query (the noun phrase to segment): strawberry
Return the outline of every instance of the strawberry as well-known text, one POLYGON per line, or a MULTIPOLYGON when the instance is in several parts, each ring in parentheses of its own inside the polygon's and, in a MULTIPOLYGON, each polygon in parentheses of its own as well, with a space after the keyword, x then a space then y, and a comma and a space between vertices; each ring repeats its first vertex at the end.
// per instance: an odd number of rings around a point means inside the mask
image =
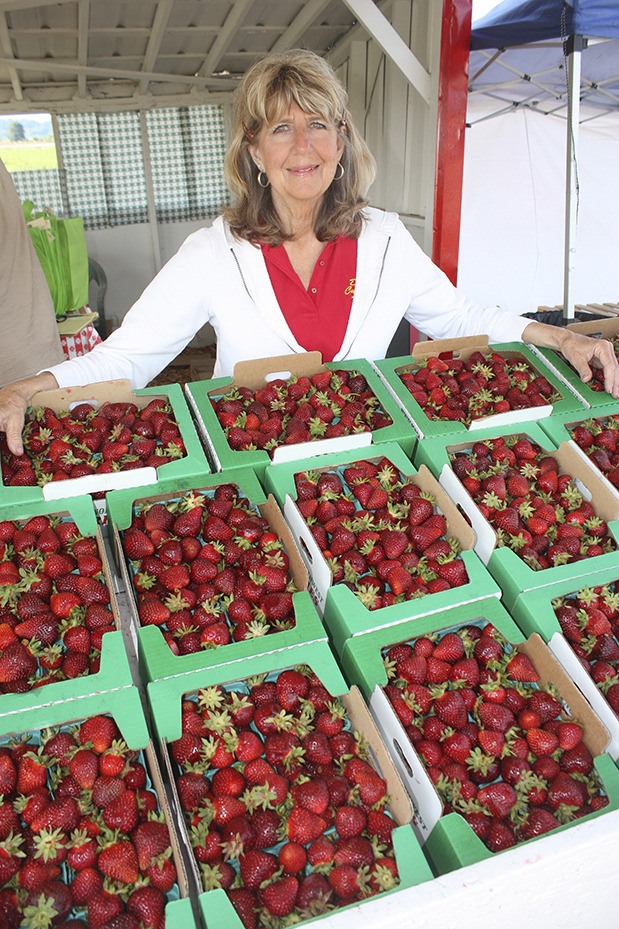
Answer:
POLYGON ((99 854, 97 861, 98 867, 105 876, 124 885, 136 884, 139 874, 138 863, 136 851, 131 842, 119 840, 103 848, 99 854))
POLYGON ((260 890, 260 898, 263 905, 270 915, 277 917, 284 917, 288 915, 293 911, 298 893, 299 883, 296 877, 292 875, 288 875, 272 882, 268 884, 260 890))

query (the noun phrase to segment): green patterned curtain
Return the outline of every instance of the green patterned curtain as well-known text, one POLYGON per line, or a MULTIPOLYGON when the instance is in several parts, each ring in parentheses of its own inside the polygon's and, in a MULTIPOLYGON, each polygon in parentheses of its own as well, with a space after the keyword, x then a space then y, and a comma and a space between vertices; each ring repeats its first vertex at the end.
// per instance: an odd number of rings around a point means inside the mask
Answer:
MULTIPOLYGON (((27 172, 33 175, 49 175, 45 182, 24 178, 19 189, 21 199, 31 199, 38 207, 50 205, 58 215, 82 216, 87 230, 147 222, 147 200, 139 116, 136 111, 107 114, 86 113, 58 115, 58 126, 63 165, 62 177, 56 172, 27 172), (39 191, 45 194, 44 204, 40 202, 39 191), (64 185, 64 197, 59 191, 64 185)), ((222 107, 217 106, 148 110, 146 120, 152 168, 155 205, 158 222, 213 218, 228 199, 222 169, 225 147, 225 138, 222 107)))

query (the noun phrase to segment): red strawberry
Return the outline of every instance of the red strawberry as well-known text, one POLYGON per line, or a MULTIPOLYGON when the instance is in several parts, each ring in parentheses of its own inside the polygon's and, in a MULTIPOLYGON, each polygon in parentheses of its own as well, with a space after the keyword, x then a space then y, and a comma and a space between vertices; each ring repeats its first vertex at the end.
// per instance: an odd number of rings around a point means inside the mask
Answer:
POLYGON ((100 870, 106 877, 125 885, 136 884, 139 874, 137 855, 135 849, 130 841, 120 840, 103 848, 99 854, 97 862, 100 870))

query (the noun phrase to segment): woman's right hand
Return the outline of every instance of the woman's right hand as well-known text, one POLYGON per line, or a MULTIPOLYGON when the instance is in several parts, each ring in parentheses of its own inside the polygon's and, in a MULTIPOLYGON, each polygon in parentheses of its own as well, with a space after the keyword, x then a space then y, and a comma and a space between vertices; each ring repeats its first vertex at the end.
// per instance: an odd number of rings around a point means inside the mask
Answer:
POLYGON ((0 432, 5 432, 9 449, 15 456, 23 453, 22 433, 24 422, 25 414, 33 396, 41 390, 50 390, 59 388, 56 379, 49 371, 34 376, 8 384, 0 389, 0 432))

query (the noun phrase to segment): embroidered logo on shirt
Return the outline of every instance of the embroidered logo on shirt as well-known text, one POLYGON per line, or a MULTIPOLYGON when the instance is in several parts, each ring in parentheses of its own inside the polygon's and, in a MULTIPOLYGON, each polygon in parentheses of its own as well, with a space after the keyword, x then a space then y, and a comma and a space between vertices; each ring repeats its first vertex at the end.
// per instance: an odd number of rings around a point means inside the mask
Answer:
POLYGON ((356 278, 349 279, 349 283, 344 292, 345 295, 350 295, 354 297, 356 278))

